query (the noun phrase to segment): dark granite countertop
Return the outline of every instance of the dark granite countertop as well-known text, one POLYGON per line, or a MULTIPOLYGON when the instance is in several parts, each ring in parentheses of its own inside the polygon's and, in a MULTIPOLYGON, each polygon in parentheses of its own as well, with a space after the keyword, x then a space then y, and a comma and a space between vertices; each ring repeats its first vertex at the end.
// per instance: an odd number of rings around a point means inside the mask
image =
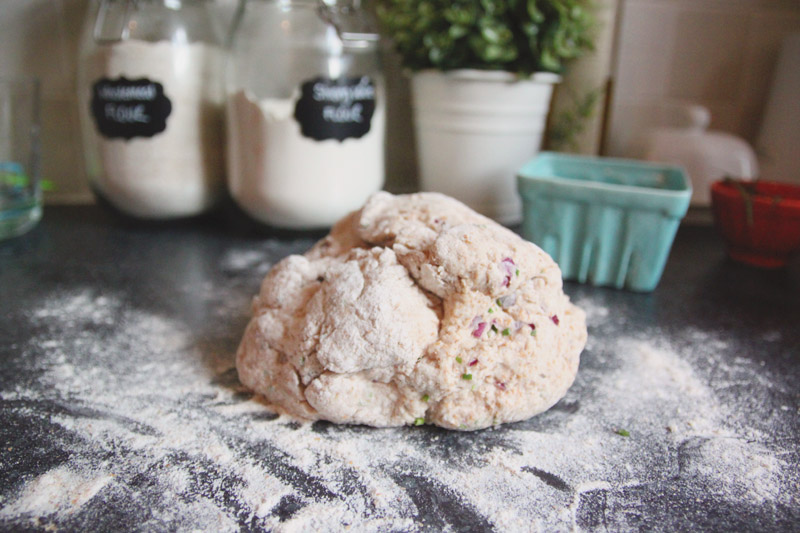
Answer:
POLYGON ((249 304, 270 264, 291 253, 305 251, 318 235, 269 235, 222 216, 168 224, 144 224, 121 219, 99 207, 48 207, 41 225, 22 238, 0 243, 0 530, 207 530, 484 531, 626 531, 798 531, 800 525, 800 257, 781 271, 758 270, 731 262, 712 227, 681 227, 659 287, 647 295, 567 283, 566 292, 587 311, 590 338, 575 385, 554 409, 525 422, 479 432, 451 432, 429 427, 380 430, 296 422, 270 413, 238 384, 232 356, 249 317, 249 304))

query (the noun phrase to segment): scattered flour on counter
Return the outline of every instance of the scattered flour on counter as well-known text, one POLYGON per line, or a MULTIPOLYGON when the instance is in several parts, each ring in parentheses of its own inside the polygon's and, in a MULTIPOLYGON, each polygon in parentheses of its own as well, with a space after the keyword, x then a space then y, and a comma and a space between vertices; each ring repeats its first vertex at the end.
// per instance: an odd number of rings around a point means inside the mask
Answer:
MULTIPOLYGON (((383 429, 303 423, 273 412, 239 385, 232 362, 236 339, 210 344, 180 321, 131 308, 121 294, 98 294, 89 290, 54 295, 45 305, 28 313, 39 335, 22 348, 22 356, 35 361, 42 374, 37 382, 0 392, 0 398, 31 417, 42 417, 68 438, 50 444, 69 453, 65 461, 0 493, 0 524, 59 523, 81 512, 90 515, 102 500, 134 498, 142 504, 141 528, 237 531, 245 525, 275 531, 338 531, 348 526, 358 531, 478 529, 505 531, 575 531, 591 495, 661 486, 667 491, 682 478, 685 490, 701 490, 733 506, 790 505, 784 487, 792 469, 766 435, 754 431, 746 435, 735 428, 743 416, 724 405, 687 355, 657 331, 625 336, 604 335, 610 312, 600 304, 580 300, 596 333, 583 358, 577 380, 565 398, 553 409, 526 422, 473 433, 455 433, 428 427, 383 429), (427 514, 436 505, 440 520, 427 514), (60 407, 52 412, 41 406, 47 403, 60 407)), ((703 340, 703 359, 713 361, 718 374, 752 370, 754 363, 725 353, 727 345, 707 332, 688 333, 703 340)), ((227 258, 229 268, 249 268, 251 257, 227 258)), ((220 289, 213 306, 235 307, 224 294, 220 289)))
POLYGON ((52 469, 29 482, 18 499, 9 506, 0 508, 0 517, 24 514, 39 516, 49 514, 54 512, 71 513, 78 509, 93 498, 113 479, 113 475, 104 473, 96 474, 89 472, 75 472, 65 466, 61 466, 52 469))
POLYGON ((574 300, 574 303, 580 307, 586 314, 587 322, 594 323, 601 322, 608 317, 610 313, 610 309, 606 306, 594 300, 586 298, 574 300))
POLYGON ((273 266, 268 262, 264 262, 264 253, 257 250, 248 249, 228 252, 223 258, 221 262, 221 267, 223 271, 236 272, 257 268, 265 273, 273 266))

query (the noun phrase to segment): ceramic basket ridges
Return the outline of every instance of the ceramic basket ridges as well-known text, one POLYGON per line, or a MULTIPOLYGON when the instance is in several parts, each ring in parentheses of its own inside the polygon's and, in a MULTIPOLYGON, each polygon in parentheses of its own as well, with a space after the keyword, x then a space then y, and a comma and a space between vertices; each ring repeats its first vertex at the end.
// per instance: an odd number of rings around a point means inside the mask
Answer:
POLYGON ((691 189, 682 169, 622 160, 543 153, 520 170, 518 182, 524 205, 523 235, 541 247, 558 262, 565 279, 602 286, 610 286, 640 291, 651 291, 658 285, 678 226, 688 207, 691 189))

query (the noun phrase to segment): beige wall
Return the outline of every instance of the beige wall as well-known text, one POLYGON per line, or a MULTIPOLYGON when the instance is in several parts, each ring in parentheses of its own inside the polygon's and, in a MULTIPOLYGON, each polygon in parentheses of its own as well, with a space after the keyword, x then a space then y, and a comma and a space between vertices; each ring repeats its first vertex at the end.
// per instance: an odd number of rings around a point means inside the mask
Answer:
MULTIPOLYGON (((800 0, 623 0, 619 30, 619 44, 614 73, 614 87, 607 147, 612 152, 623 149, 629 118, 625 112, 638 105, 664 102, 689 101, 707 106, 712 112, 712 127, 736 133, 751 141, 757 136, 764 105, 781 40, 787 33, 800 30, 800 0)), ((78 125, 75 80, 78 39, 88 0, 0 0, 0 75, 23 73, 37 75, 43 82, 43 170, 45 177, 56 183, 56 191, 49 195, 49 201, 89 201, 91 196, 86 185, 78 125)), ((395 59, 389 58, 387 62, 390 98, 388 148, 388 182, 391 190, 413 189, 416 170, 407 87, 395 59)), ((234 0, 221 0, 221 13, 224 17, 234 0)))
POLYGON ((43 175, 57 185, 57 191, 53 197, 66 201, 83 201, 91 198, 84 182, 75 93, 76 60, 79 29, 88 0, 1 0, 0 5, 0 75, 24 74, 37 76, 41 80, 42 94, 42 127, 43 175))
POLYGON ((624 155, 632 139, 633 125, 643 108, 655 105, 689 102, 702 105, 710 110, 712 118, 710 127, 739 135, 752 144, 756 141, 776 62, 782 41, 789 34, 800 30, 800 0, 624 0, 621 13, 613 98, 607 151, 613 155, 624 155))

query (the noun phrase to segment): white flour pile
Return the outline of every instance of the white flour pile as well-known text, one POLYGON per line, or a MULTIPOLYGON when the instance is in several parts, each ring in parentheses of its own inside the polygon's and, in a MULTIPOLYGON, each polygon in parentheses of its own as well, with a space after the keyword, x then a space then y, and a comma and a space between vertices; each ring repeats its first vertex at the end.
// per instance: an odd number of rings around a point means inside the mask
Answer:
MULTIPOLYGON (((742 415, 722 404, 701 371, 691 361, 705 360, 722 377, 755 372, 754 362, 733 355, 724 341, 701 331, 691 331, 692 349, 674 345, 659 330, 606 337, 620 319, 598 300, 578 298, 576 303, 587 311, 591 336, 574 386, 554 409, 521 424, 466 434, 420 426, 388 430, 303 423, 272 415, 237 384, 232 355, 241 331, 231 324, 232 315, 243 327, 252 287, 235 289, 234 276, 229 287, 202 287, 209 309, 215 309, 210 330, 197 333, 173 317, 159 316, 126 306, 123 293, 101 295, 89 290, 55 295, 28 316, 39 335, 18 349, 42 372, 39 380, 0 392, 0 399, 22 415, 54 425, 54 448, 66 452, 62 462, 2 493, 0 523, 15 526, 74 524, 89 528, 108 502, 132 502, 126 508, 142 530, 223 531, 257 528, 278 531, 418 531, 427 530, 570 531, 594 519, 590 511, 600 504, 611 511, 650 488, 662 487, 660 494, 671 494, 671 487, 739 509, 790 506, 797 474, 768 436, 744 425, 742 415)), ((264 268, 252 251, 226 256, 222 269, 248 271, 251 279, 260 279, 264 268)), ((613 530, 636 527, 636 514, 617 509, 613 530)))
POLYGON ((378 96, 368 132, 361 138, 315 140, 304 137, 294 114, 296 99, 265 99, 258 102, 243 90, 230 96, 227 106, 228 156, 228 180, 230 192, 239 205, 250 215, 263 222, 283 227, 308 228, 329 226, 350 212, 359 208, 371 194, 381 189, 384 181, 384 151, 385 105, 382 92, 378 96))

